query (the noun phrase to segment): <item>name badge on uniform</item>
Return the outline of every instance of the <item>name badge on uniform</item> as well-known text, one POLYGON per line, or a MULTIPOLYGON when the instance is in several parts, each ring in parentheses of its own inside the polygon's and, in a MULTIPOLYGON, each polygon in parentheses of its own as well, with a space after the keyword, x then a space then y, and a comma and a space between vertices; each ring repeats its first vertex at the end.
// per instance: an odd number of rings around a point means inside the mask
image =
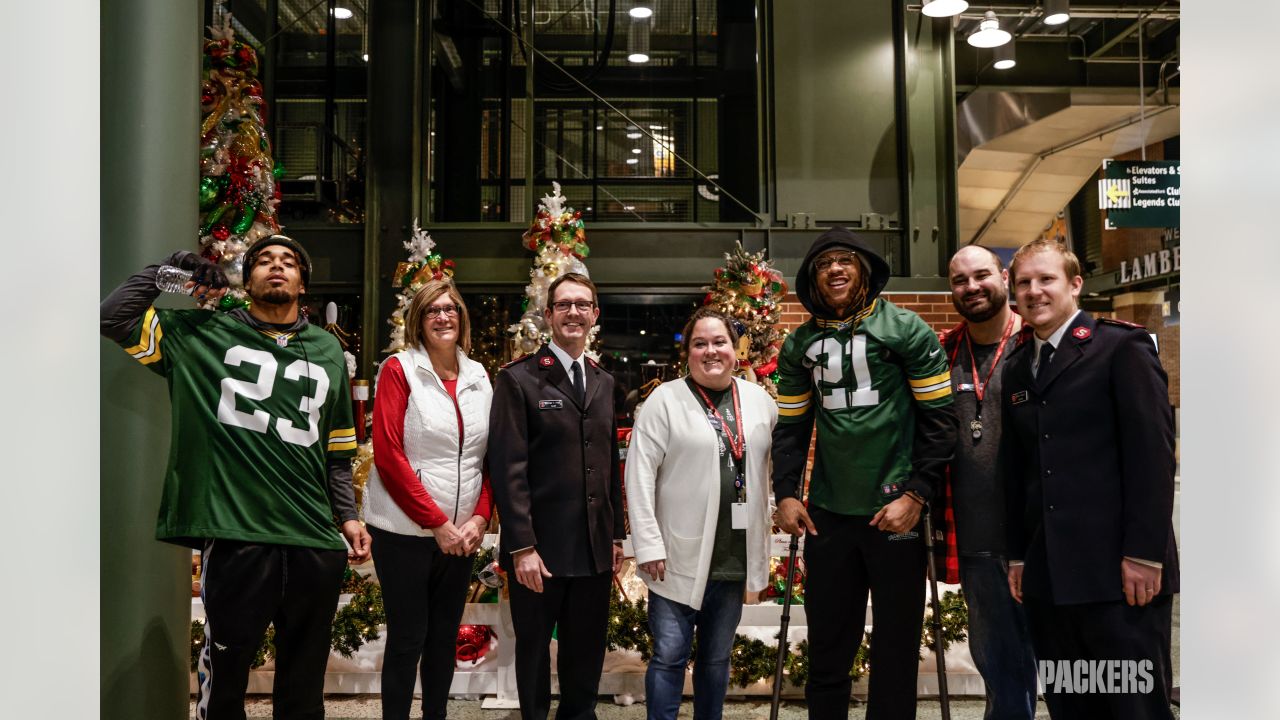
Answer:
POLYGON ((1018 405, 1027 402, 1029 398, 1029 393, 1025 390, 1012 394, 1011 399, 1011 405, 1018 405))
POLYGON ((735 502, 731 504, 731 528, 734 530, 743 530, 747 529, 747 516, 748 518, 747 505, 745 502, 735 502))
POLYGON ((563 409, 563 400, 557 399, 552 399, 548 400, 538 400, 538 406, 539 410, 556 410, 563 409))

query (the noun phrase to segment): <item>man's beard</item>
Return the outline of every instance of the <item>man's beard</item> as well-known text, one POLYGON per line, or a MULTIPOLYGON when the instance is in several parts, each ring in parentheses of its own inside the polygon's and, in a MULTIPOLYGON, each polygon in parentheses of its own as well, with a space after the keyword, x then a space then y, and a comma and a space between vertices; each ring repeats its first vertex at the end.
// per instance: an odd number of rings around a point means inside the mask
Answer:
POLYGON ((281 306, 290 304, 296 300, 296 296, 290 294, 288 290, 283 287, 273 287, 269 285, 256 294, 251 294, 251 299, 255 302, 266 304, 281 306))
POLYGON ((971 323, 979 323, 984 322, 998 315, 1008 303, 1008 297, 1004 294, 987 293, 988 306, 981 309, 971 310, 964 304, 955 302, 953 297, 953 304, 959 314, 971 323))
POLYGON ((826 291, 819 288, 818 297, 829 312, 838 318, 842 318, 852 311, 859 310, 858 306, 865 298, 865 292, 860 279, 851 278, 846 295, 841 300, 837 301, 826 291))

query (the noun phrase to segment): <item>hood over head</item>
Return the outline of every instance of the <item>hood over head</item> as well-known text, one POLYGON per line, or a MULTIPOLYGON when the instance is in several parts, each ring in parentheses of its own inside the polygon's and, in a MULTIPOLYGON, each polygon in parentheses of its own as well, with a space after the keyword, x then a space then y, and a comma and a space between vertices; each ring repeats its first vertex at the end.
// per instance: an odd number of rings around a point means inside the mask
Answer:
POLYGON ((825 305, 818 291, 813 263, 817 256, 837 246, 843 246, 856 253, 862 264, 863 280, 867 287, 867 291, 863 306, 867 305, 879 295, 886 285, 891 274, 888 263, 860 236, 841 226, 834 226, 816 238, 801 263, 796 275, 795 288, 797 297, 806 310, 816 317, 829 320, 842 320, 850 314, 856 313, 862 307, 852 308, 850 313, 842 315, 825 305))

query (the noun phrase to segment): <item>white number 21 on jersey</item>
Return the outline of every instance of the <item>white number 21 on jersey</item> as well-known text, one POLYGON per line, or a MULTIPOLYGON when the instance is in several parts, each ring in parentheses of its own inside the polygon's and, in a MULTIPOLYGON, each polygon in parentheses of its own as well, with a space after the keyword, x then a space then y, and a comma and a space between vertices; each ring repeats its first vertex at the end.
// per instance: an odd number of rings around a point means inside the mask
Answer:
POLYGON ((877 405, 879 400, 878 391, 872 389, 872 381, 867 359, 867 338, 863 335, 853 335, 849 343, 842 343, 834 338, 826 337, 812 343, 806 350, 805 356, 810 361, 815 385, 821 393, 823 407, 830 410, 845 409, 851 407, 877 405), (844 380, 844 356, 850 353, 854 387, 848 387, 844 380))
MULTIPOLYGON (((258 409, 248 413, 236 409, 236 396, 261 401, 271 397, 275 385, 278 362, 269 352, 235 345, 227 351, 223 363, 237 368, 245 363, 258 366, 257 380, 253 382, 225 377, 221 383, 221 393, 217 414, 218 420, 225 424, 264 433, 268 431, 272 418, 266 411, 258 409)), ((308 377, 316 381, 315 395, 302 395, 298 409, 307 415, 308 427, 304 429, 296 428, 289 419, 275 418, 276 431, 283 441, 307 447, 319 440, 319 415, 329 388, 329 378, 321 367, 299 358, 287 366, 283 373, 283 379, 296 382, 308 377)))

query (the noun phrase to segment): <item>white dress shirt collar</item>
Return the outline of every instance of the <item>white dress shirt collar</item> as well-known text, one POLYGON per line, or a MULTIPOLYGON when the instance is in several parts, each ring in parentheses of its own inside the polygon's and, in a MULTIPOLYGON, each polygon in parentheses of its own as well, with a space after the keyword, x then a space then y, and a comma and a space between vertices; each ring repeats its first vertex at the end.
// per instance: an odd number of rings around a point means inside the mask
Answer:
POLYGON ((567 374, 572 379, 572 371, 571 366, 574 364, 579 364, 583 375, 585 385, 587 373, 585 372, 584 353, 579 354, 576 358, 569 355, 567 351, 560 347, 552 340, 548 345, 551 350, 563 366, 567 374))
POLYGON ((1035 340, 1034 351, 1032 358, 1033 368, 1034 373, 1037 369, 1038 363, 1042 347, 1045 343, 1049 343, 1053 348, 1055 352, 1067 330, 1079 314, 1081 310, 1078 310, 1066 319, 1048 339, 1044 340, 1040 339, 1038 335, 1033 335, 1035 340))

